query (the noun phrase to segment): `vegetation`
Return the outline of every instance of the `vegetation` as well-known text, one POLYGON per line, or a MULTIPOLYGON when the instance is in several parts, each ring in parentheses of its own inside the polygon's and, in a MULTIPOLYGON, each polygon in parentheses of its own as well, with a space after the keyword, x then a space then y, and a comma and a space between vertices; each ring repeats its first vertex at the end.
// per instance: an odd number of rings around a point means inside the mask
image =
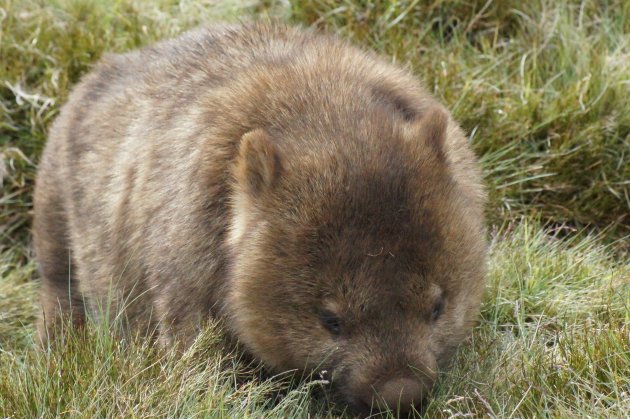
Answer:
POLYGON ((138 338, 123 342, 99 325, 65 335, 62 347, 43 352, 34 348, 34 322, 38 311, 36 271, 29 236, 35 170, 48 128, 72 86, 105 51, 126 51, 178 33, 202 22, 272 17, 333 32, 409 66, 449 108, 464 127, 483 162, 492 201, 488 211, 493 226, 489 282, 480 324, 455 358, 452 369, 444 372, 426 413, 428 417, 477 416, 509 417, 556 416, 624 417, 630 410, 630 263, 628 259, 630 214, 630 3, 620 0, 493 1, 457 0, 405 1, 353 0, 255 1, 169 0, 0 0, 0 353, 0 417, 53 416, 292 416, 343 415, 343 405, 335 405, 324 379, 292 381, 288 376, 269 377, 226 347, 220 327, 212 323, 181 359, 138 338))

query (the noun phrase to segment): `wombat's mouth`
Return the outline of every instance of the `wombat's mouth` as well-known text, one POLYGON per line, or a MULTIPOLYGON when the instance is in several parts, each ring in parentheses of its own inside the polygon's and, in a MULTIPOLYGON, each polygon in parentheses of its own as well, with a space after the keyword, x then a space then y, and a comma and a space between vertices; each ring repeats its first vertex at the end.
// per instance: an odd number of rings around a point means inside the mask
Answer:
POLYGON ((349 384, 344 380, 340 380, 332 383, 333 391, 335 395, 335 402, 347 406, 348 413, 360 418, 374 417, 378 417, 382 414, 390 412, 397 418, 408 418, 421 417, 424 413, 428 404, 428 394, 430 390, 425 392, 421 400, 406 403, 400 399, 398 404, 391 402, 387 403, 383 397, 375 392, 373 387, 362 392, 353 390, 349 384))
POLYGON ((386 407, 381 408, 377 403, 370 405, 363 401, 355 398, 349 401, 346 397, 346 402, 349 408, 349 412, 359 418, 367 418, 380 417, 380 415, 389 411, 393 413, 396 418, 410 418, 421 417, 424 413, 428 404, 426 398, 419 403, 409 407, 398 410, 397 411, 396 406, 385 408, 386 407))

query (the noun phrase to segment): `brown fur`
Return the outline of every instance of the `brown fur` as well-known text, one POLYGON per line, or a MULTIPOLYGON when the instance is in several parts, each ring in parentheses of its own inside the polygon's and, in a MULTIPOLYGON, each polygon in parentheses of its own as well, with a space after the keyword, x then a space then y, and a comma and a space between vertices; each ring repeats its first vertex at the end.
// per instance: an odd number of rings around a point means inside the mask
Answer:
POLYGON ((76 88, 53 127, 40 166, 35 197, 35 243, 43 283, 41 336, 44 340, 66 312, 80 325, 87 314, 101 319, 109 301, 111 313, 122 312, 130 329, 155 330, 161 343, 190 342, 205 319, 218 315, 250 352, 274 370, 328 370, 342 394, 357 408, 399 399, 403 411, 420 401, 431 387, 436 372, 471 329, 479 307, 484 281, 486 243, 483 216, 484 193, 475 159, 461 130, 447 113, 409 73, 337 39, 279 25, 252 24, 199 29, 141 51, 106 57, 76 88))

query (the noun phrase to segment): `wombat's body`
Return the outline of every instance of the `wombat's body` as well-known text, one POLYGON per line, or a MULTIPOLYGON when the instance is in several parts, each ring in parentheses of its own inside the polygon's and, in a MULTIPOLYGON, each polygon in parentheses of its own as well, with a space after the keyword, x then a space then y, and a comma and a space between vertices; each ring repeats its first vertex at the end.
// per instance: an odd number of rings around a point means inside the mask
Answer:
POLYGON ((280 26, 258 24, 246 26, 220 26, 197 30, 138 52, 107 57, 77 86, 52 129, 40 166, 35 197, 35 243, 43 284, 44 319, 39 330, 44 340, 65 312, 80 324, 87 314, 98 318, 121 311, 130 329, 155 332, 161 342, 192 341, 204 320, 219 316, 251 353, 275 370, 327 369, 350 404, 365 409, 375 403, 399 404, 404 411, 420 401, 432 384, 437 366, 445 361, 470 330, 478 310, 483 287, 485 248, 483 213, 484 194, 475 160, 459 127, 410 74, 334 38, 280 26))

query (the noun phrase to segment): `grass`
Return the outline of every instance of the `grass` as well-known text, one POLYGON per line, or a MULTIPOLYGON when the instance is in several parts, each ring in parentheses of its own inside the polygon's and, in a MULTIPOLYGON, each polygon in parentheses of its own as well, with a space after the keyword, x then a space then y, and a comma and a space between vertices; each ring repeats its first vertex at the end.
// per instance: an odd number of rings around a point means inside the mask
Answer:
POLYGON ((290 3, 285 1, 141 0, 0 0, 0 267, 0 417, 54 416, 270 416, 343 415, 343 406, 334 406, 322 380, 293 382, 289 377, 268 377, 227 349, 219 325, 210 325, 182 359, 138 340, 120 341, 99 325, 88 328, 84 335, 68 333, 63 349, 46 352, 34 350, 34 323, 38 309, 36 267, 30 248, 31 195, 36 167, 48 127, 66 98, 70 88, 105 51, 124 51, 167 37, 203 22, 269 16, 332 31, 405 64, 455 113, 482 159, 491 195, 492 248, 488 286, 479 326, 458 353, 451 370, 444 372, 427 412, 428 417, 486 416, 497 417, 626 417, 630 409, 630 263, 628 259, 630 224, 630 40, 630 5, 624 1, 452 1, 308 0, 290 3))
MULTIPOLYGON (((609 249, 590 237, 575 239, 571 242, 554 237, 531 222, 522 221, 517 224, 508 224, 493 235, 488 291, 482 309, 482 318, 472 337, 458 352, 452 369, 444 373, 426 413, 427 417, 478 416, 515 417, 576 417, 624 417, 630 409, 630 328, 630 265, 614 260, 609 249)), ((119 341, 103 328, 90 327, 86 336, 68 335, 63 349, 47 353, 33 349, 36 289, 29 280, 33 269, 31 263, 4 278, 0 292, 9 296, 0 300, 3 327, 0 331, 0 415, 19 417, 70 415, 75 416, 156 416, 297 417, 342 414, 341 406, 330 403, 325 383, 320 380, 293 382, 287 377, 264 377, 258 368, 239 359, 238 354, 225 350, 220 328, 211 324, 180 360, 171 352, 162 352, 141 340, 119 341)))

